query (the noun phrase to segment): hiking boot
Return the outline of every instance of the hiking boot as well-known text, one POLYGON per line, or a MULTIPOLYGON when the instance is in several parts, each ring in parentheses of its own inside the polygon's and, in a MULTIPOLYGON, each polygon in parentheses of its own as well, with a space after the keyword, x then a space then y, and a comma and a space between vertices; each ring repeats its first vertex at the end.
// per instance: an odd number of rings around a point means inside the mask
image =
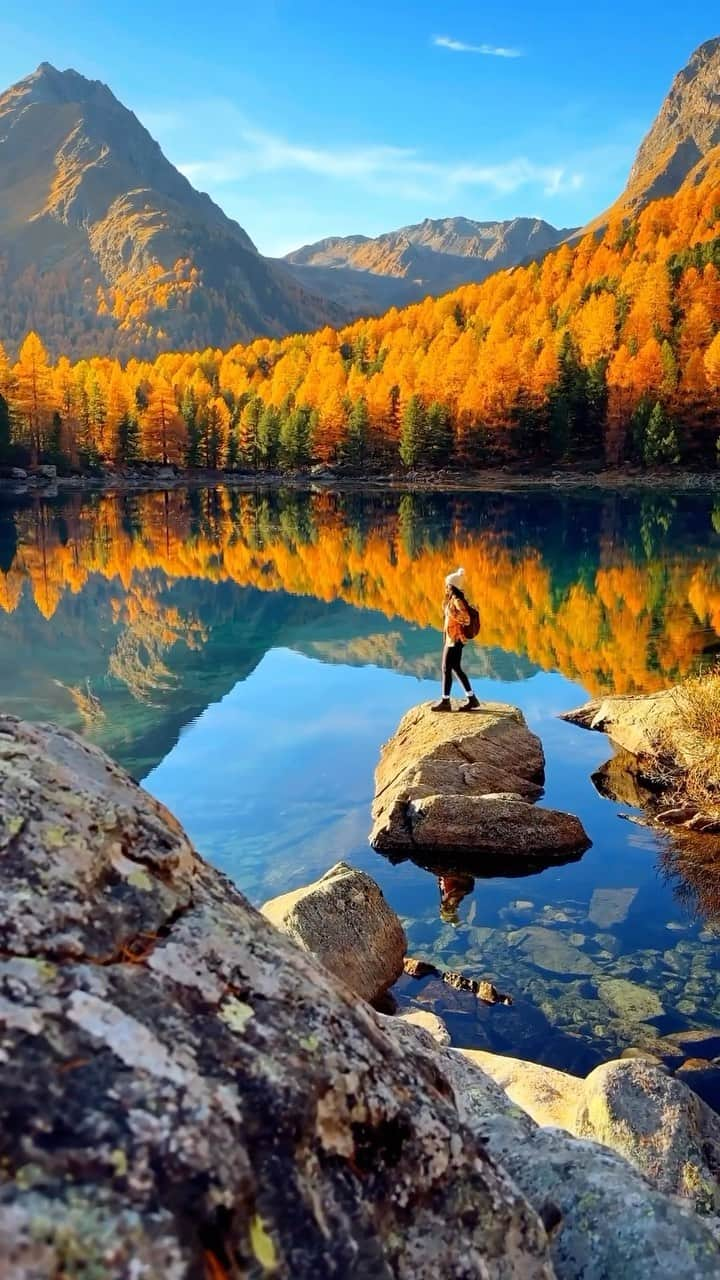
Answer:
POLYGON ((432 705, 431 710, 435 712, 452 712, 452 706, 449 698, 444 698, 432 705))
POLYGON ((464 712, 479 709, 480 703, 474 692, 468 697, 466 702, 462 704, 459 710, 464 712))

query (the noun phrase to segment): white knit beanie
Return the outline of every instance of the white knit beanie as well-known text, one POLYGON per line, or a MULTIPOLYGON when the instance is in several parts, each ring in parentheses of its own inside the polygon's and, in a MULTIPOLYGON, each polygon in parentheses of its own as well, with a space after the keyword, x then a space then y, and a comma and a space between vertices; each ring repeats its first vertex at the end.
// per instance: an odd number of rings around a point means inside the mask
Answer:
POLYGON ((465 569, 461 567, 455 571, 447 575, 445 579, 446 586, 462 590, 465 580, 465 569))

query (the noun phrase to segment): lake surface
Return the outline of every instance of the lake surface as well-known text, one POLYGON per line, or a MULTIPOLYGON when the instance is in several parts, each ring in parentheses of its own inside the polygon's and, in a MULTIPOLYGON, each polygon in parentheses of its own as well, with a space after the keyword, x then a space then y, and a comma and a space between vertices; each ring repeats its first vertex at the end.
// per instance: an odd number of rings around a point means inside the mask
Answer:
POLYGON ((449 495, 240 493, 213 490, 0 504, 0 708, 28 719, 54 719, 101 744, 177 814, 202 852, 231 876, 254 903, 310 881, 342 857, 372 873, 406 924, 412 953, 495 984, 514 998, 513 1007, 488 1007, 439 983, 401 979, 396 996, 443 1012, 456 1044, 489 1047, 580 1072, 632 1045, 655 1045, 678 1031, 720 1027, 720 985, 714 895, 669 840, 620 817, 637 811, 599 795, 590 776, 612 753, 606 738, 563 724, 556 715, 599 693, 659 690, 720 652, 720 509, 703 495, 526 492, 449 495), (442 905, 439 877, 407 861, 394 866, 367 846, 373 772, 380 747, 409 706, 436 695, 443 575, 462 563, 481 612, 481 635, 466 653, 479 697, 517 704, 544 743, 548 768, 544 803, 578 813, 594 843, 580 861, 524 877, 456 883, 442 905))

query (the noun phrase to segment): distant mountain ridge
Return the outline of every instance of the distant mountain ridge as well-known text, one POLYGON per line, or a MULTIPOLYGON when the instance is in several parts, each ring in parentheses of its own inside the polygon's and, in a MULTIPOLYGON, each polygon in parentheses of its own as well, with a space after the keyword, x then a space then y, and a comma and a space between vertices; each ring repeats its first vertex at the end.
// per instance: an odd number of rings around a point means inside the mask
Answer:
POLYGON ((367 311, 381 311, 392 305, 402 305, 430 294, 442 293, 465 283, 481 281, 493 272, 542 255, 573 234, 573 229, 557 229, 542 219, 520 218, 504 221, 477 221, 464 217, 430 219, 372 238, 361 235, 327 238, 291 252, 282 260, 306 287, 313 288, 351 310, 361 309, 364 300, 367 311))
POLYGON ((175 169, 141 123, 104 84, 47 64, 0 95, 0 339, 13 355, 28 330, 38 330, 53 356, 63 353, 76 360, 92 354, 150 358, 165 350, 200 350, 342 324, 357 316, 377 314, 487 278, 493 272, 542 258, 559 244, 602 229, 612 220, 633 219, 651 200, 676 193, 685 181, 699 182, 720 145, 720 36, 701 45, 676 78, 637 155, 624 192, 611 207, 582 229, 557 229, 542 219, 522 217, 496 222, 457 217, 429 219, 376 236, 328 237, 275 260, 261 256, 248 233, 175 169))
POLYGON ((0 337, 12 346, 31 328, 39 329, 50 348, 76 356, 108 351, 121 355, 153 355, 167 347, 226 345, 265 333, 277 336, 345 318, 335 305, 308 295, 289 274, 263 259, 246 232, 172 166, 145 128, 103 83, 45 64, 0 96, 0 337))

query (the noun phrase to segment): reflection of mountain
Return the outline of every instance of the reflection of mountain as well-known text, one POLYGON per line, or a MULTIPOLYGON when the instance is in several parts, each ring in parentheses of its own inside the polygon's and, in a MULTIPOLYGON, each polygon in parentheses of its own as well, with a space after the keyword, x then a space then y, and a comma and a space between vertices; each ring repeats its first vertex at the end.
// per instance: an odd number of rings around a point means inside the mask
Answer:
POLYGON ((269 648, 283 645, 330 662, 373 663, 422 676, 436 674, 441 585, 448 566, 463 562, 481 610, 480 643, 468 652, 472 671, 505 679, 525 678, 537 668, 556 669, 593 690, 649 690, 672 682, 717 643, 720 630, 720 570, 714 548, 719 542, 705 498, 578 496, 530 493, 447 496, 173 493, 68 500, 0 510, 0 699, 5 710, 87 726, 95 738, 139 773, 165 752, 181 726, 249 673, 269 648))
MULTIPOLYGON (((0 705, 5 711, 32 719, 49 719, 85 732, 138 776, 143 776, 168 752, 183 727, 252 672, 270 647, 288 647, 326 661, 357 665, 371 663, 419 676, 436 674, 438 633, 400 621, 393 624, 376 612, 355 609, 342 601, 326 603, 310 598, 192 579, 174 581, 159 571, 138 571, 127 590, 94 572, 78 594, 64 591, 49 622, 44 618, 27 591, 0 624, 0 705), (16 655, 25 655, 19 668, 16 655)), ((506 654, 488 655, 478 651, 484 673, 502 678, 529 677, 532 665, 506 654)))
POLYGON ((346 604, 330 606, 281 593, 271 595, 228 582, 216 584, 186 580, 174 584, 155 572, 153 593, 142 591, 147 607, 140 611, 134 587, 127 595, 95 574, 78 595, 64 594, 49 625, 27 595, 0 627, 0 704, 5 711, 34 719, 49 719, 86 732, 137 776, 142 776, 168 752, 183 727, 252 672, 269 647, 294 644, 310 652, 316 624, 330 636, 334 632, 340 649, 361 641, 363 626, 374 633, 383 620, 374 617, 366 621, 346 604), (182 620, 203 616, 202 634, 182 620), (15 662, 19 650, 27 654, 19 673, 15 662), (345 640, 351 628, 357 641, 345 640))

